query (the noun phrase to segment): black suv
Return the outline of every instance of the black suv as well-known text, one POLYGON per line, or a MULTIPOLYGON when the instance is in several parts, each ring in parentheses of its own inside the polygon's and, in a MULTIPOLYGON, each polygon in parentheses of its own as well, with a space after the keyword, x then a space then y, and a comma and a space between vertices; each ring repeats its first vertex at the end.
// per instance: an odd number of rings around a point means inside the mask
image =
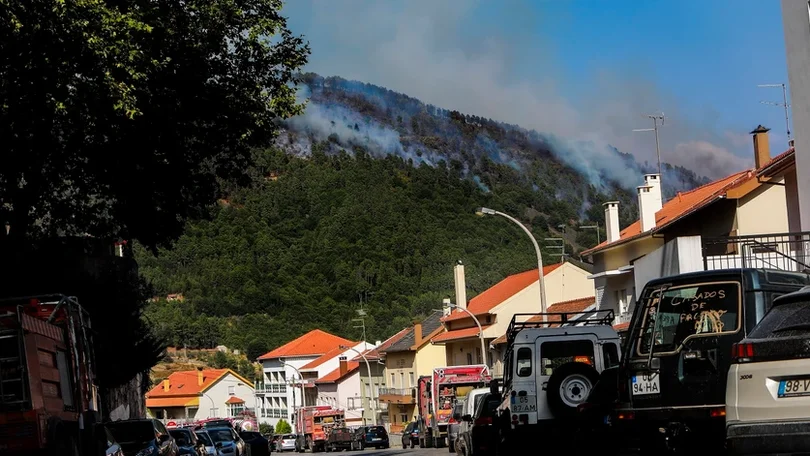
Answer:
POLYGON ((357 449, 361 450, 367 447, 373 447, 378 449, 389 448, 390 446, 389 437, 387 432, 383 426, 361 426, 355 430, 354 438, 352 444, 352 449, 357 449))

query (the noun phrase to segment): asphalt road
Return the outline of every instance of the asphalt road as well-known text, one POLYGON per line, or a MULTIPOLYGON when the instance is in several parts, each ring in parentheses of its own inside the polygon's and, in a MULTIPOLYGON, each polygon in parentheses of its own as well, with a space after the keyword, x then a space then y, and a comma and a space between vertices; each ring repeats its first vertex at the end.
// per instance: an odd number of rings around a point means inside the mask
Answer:
POLYGON ((343 451, 348 456, 392 456, 396 455, 431 456, 436 456, 455 455, 455 453, 449 453, 448 448, 442 448, 438 449, 434 448, 424 448, 424 449, 417 447, 413 449, 402 449, 399 444, 388 449, 368 449, 361 451, 343 451))

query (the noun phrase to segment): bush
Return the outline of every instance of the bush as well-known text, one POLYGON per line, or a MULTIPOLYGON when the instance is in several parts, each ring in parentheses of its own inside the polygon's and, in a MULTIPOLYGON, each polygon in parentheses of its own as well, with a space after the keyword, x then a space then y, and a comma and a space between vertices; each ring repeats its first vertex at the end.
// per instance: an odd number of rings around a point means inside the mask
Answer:
POLYGON ((272 426, 270 424, 266 423, 260 423, 259 426, 259 430, 260 434, 265 435, 270 435, 274 434, 274 430, 272 426))
POLYGON ((285 420, 281 419, 277 424, 275 430, 275 434, 287 434, 292 432, 292 428, 290 424, 285 420))

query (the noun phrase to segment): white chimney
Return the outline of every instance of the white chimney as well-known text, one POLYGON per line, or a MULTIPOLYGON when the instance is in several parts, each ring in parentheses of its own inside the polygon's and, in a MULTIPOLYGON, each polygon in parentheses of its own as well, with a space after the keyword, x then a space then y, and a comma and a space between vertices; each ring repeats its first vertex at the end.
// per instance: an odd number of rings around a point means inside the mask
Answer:
POLYGON ((607 243, 618 241, 620 237, 618 201, 611 201, 603 204, 605 212, 605 219, 607 239, 607 243))
POLYGON ((466 294, 466 282, 465 277, 464 266, 460 260, 459 260, 457 265, 454 268, 455 289, 456 301, 456 305, 461 308, 466 309, 467 305, 466 294))
POLYGON ((637 187, 638 195, 638 202, 639 218, 642 232, 647 232, 655 227, 655 206, 654 187, 645 185, 637 187))
POLYGON ((657 213, 662 207, 663 200, 662 195, 661 178, 659 174, 648 174, 644 176, 645 186, 652 187, 651 191, 652 197, 651 196, 652 202, 653 213, 657 213))
POLYGON ((451 305, 451 300, 448 298, 444 298, 442 301, 443 305, 442 308, 442 312, 443 316, 447 316, 451 313, 452 309, 449 305, 450 303, 451 305))

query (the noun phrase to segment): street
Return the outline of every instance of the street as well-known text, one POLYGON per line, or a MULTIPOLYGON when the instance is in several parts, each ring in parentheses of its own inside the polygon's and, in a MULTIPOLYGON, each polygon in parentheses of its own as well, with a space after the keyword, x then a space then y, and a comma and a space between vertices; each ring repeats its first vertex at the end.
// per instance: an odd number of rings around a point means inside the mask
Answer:
POLYGON ((388 449, 383 449, 379 450, 375 449, 368 449, 361 451, 347 451, 346 453, 353 455, 360 456, 368 455, 372 456, 393 455, 408 455, 431 456, 435 456, 451 454, 456 454, 454 453, 449 453, 447 448, 425 448, 403 449, 400 445, 396 445, 388 449))

